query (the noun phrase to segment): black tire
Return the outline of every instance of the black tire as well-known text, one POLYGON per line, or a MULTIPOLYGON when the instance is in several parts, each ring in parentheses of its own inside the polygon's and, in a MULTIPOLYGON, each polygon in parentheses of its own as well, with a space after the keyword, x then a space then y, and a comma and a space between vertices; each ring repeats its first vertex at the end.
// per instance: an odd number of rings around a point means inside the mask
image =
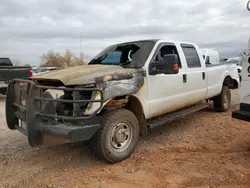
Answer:
POLYGON ((139 140, 140 130, 138 121, 135 115, 131 111, 124 109, 118 109, 113 111, 109 111, 104 114, 101 123, 101 127, 97 133, 92 137, 91 144, 96 154, 100 157, 108 162, 112 163, 116 163, 126 159, 132 154, 139 140), (126 133, 130 132, 129 135, 126 133), (122 142, 123 138, 125 140, 122 142))
POLYGON ((230 90, 228 86, 223 86, 221 93, 213 99, 214 107, 217 111, 221 112, 225 112, 229 110, 230 109, 231 101, 231 94, 230 90))

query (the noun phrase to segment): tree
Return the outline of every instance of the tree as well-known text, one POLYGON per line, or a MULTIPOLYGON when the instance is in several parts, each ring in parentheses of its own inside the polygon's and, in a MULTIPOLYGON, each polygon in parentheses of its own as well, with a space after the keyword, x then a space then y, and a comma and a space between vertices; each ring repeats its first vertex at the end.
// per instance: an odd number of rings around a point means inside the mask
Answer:
POLYGON ((55 52, 51 50, 46 53, 43 53, 41 57, 41 66, 46 67, 69 67, 83 65, 87 63, 84 60, 84 59, 78 57, 73 54, 70 50, 66 49, 64 55, 62 56, 58 53, 55 52))
POLYGON ((13 60, 12 61, 13 66, 21 66, 22 64, 20 60, 15 59, 13 60))
POLYGON ((64 66, 63 63, 62 59, 59 53, 55 53, 53 50, 49 50, 47 53, 43 53, 41 57, 41 62, 42 60, 41 65, 43 67, 60 67, 64 66))
POLYGON ((67 48, 63 57, 64 59, 64 63, 65 63, 67 67, 69 66, 72 60, 73 56, 72 52, 70 52, 67 48))
POLYGON ((84 60, 77 57, 76 57, 72 58, 72 59, 69 65, 71 67, 75 66, 86 65, 86 62, 84 60))

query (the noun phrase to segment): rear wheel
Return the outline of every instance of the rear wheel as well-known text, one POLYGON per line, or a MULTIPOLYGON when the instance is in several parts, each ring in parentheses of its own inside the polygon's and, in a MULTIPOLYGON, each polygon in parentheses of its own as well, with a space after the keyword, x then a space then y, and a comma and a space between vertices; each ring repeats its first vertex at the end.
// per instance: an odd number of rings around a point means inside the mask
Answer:
POLYGON ((102 158, 109 162, 114 163, 119 162, 129 157, 133 152, 136 146, 139 139, 139 124, 137 119, 135 115, 131 111, 124 109, 116 109, 118 110, 110 111, 103 115, 103 117, 100 130, 93 136, 92 141, 92 146, 94 151, 102 158))
POLYGON ((225 112, 229 110, 231 103, 231 94, 230 90, 228 86, 223 86, 222 91, 220 94, 221 95, 216 96, 213 100, 215 109, 218 111, 223 112, 225 112))

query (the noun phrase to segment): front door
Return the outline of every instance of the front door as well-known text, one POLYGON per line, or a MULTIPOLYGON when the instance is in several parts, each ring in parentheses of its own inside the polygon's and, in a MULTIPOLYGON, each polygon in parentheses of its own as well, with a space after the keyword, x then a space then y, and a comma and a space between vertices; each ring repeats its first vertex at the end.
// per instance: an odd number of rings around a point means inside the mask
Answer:
POLYGON ((150 118, 155 117, 162 114, 176 110, 185 106, 186 100, 184 83, 183 82, 183 74, 185 74, 185 68, 183 67, 175 44, 171 43, 161 43, 158 47, 150 63, 154 62, 163 63, 163 56, 167 54, 177 54, 179 61, 179 74, 166 74, 148 75, 148 89, 150 108, 150 118))

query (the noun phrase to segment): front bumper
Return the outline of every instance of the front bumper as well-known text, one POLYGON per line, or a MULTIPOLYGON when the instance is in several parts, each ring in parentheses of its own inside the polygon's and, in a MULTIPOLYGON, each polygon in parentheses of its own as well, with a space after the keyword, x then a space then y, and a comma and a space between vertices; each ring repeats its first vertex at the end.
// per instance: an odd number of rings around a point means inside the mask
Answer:
POLYGON ((250 122, 250 104, 242 103, 240 105, 240 109, 238 111, 234 111, 232 114, 232 116, 233 118, 241 120, 250 122))
POLYGON ((43 86, 36 84, 30 80, 23 80, 15 79, 9 83, 6 98, 6 119, 8 127, 13 130, 17 129, 28 137, 29 144, 32 146, 42 145, 44 142, 44 136, 48 135, 62 138, 68 142, 76 142, 88 140, 93 136, 100 127, 100 117, 96 113, 102 108, 103 102, 103 98, 102 91, 96 88, 75 88, 43 86), (100 103, 99 107, 91 114, 87 116, 78 114, 71 116, 67 116, 57 115, 54 104, 61 103, 81 104, 86 102, 93 103, 100 103), (76 92, 93 91, 100 92, 101 98, 100 100, 83 100, 75 99, 71 100, 61 99, 57 99, 49 97, 44 97, 43 92, 48 89, 59 90, 76 92))

